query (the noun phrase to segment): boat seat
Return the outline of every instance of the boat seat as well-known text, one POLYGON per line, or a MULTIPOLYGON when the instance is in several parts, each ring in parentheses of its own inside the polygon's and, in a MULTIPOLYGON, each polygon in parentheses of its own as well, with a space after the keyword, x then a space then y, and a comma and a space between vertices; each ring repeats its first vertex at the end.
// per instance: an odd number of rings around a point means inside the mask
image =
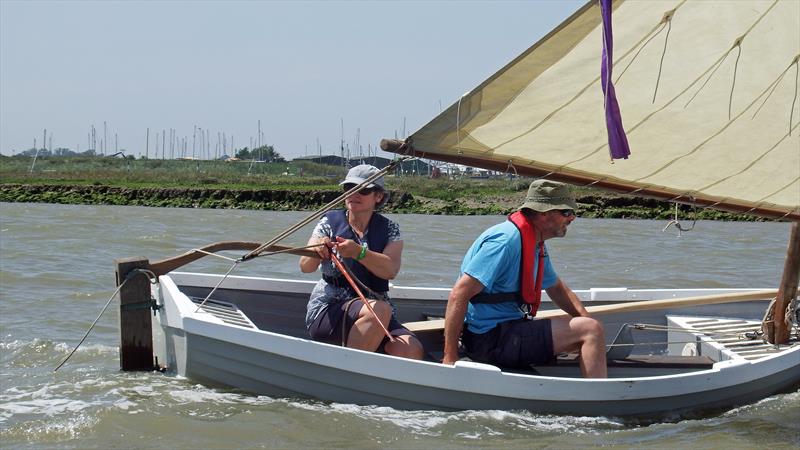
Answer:
MULTIPOLYGON (((683 356, 661 355, 631 355, 623 359, 611 359, 607 361, 607 367, 648 368, 665 368, 688 369, 708 369, 712 368, 715 361, 707 356, 683 356)), ((560 366, 577 366, 579 363, 577 354, 569 354, 564 356, 559 356, 554 364, 560 366)))
POLYGON ((424 333, 428 332, 439 333, 443 332, 444 326, 444 318, 436 318, 427 320, 412 322, 406 322, 402 325, 409 330, 415 333, 424 333))

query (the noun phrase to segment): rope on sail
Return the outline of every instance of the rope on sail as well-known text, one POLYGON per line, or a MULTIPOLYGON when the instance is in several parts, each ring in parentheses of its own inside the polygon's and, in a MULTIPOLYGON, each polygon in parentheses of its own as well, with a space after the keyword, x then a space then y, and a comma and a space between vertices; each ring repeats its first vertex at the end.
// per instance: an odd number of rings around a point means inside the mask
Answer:
MULTIPOLYGON (((800 54, 793 59, 793 60, 786 68, 771 84, 771 88, 768 94, 764 100, 754 113, 750 120, 756 119, 755 118, 764 106, 778 86, 783 78, 791 67, 794 65, 795 67, 798 63, 798 58, 800 58, 800 54)), ((791 116, 790 118, 790 125, 791 123, 791 116)), ((794 102, 792 108, 792 110, 794 106, 794 102)))
POLYGON ((798 96, 798 87, 800 87, 800 54, 794 58, 793 64, 795 65, 796 73, 795 92, 790 110, 789 125, 789 134, 791 135, 793 115, 794 111, 794 107, 796 103, 798 96))
POLYGON ((738 52, 734 67, 733 76, 730 94, 729 99, 728 116, 728 120, 731 120, 732 103, 738 68, 738 64, 740 59, 742 50, 741 49, 741 45, 737 45, 738 52))
MULTIPOLYGON (((778 4, 778 0, 775 0, 751 25, 743 34, 736 39, 730 49, 723 54, 715 63, 716 67, 714 69, 700 88, 684 107, 687 107, 691 102, 703 89, 708 82, 713 76, 716 71, 727 56, 734 48, 738 48, 741 53, 741 43, 749 34, 774 7, 778 4)), ((735 79, 735 72, 734 74, 734 81, 735 79)), ((737 64, 738 62, 738 56, 737 58, 737 64)), ((730 119, 730 112, 729 117, 730 119)))
POLYGON ((703 91, 705 87, 713 77, 717 70, 721 67, 723 62, 734 48, 739 48, 741 41, 742 37, 738 37, 735 41, 731 48, 726 51, 711 67, 713 68, 703 83, 700 87, 688 101, 684 104, 684 108, 687 108, 699 94, 703 91))
MULTIPOLYGON (((675 9, 674 9, 664 14, 661 21, 643 38, 645 40, 625 67, 618 75, 615 83, 619 83, 622 77, 631 66, 637 59, 639 55, 655 37, 657 37, 666 27, 666 22, 668 15, 670 16, 674 13, 675 9)), ((626 53, 618 62, 625 58, 626 53)))
MULTIPOLYGON (((705 85, 719 66, 734 47, 733 46, 714 62, 702 73, 689 83, 689 84, 660 107, 645 116, 627 130, 629 134, 633 133, 639 128, 643 126, 659 113, 665 110, 690 90, 694 86, 711 72, 703 86, 705 85)), ((591 150, 585 155, 565 163, 560 167, 569 167, 575 164, 583 161, 593 156, 602 150, 608 144, 602 144, 591 150)), ((771 6, 752 23, 742 35, 742 37, 747 36, 775 6, 779 2, 775 0, 771 6)), ((638 181, 653 175, 651 174, 633 181, 638 181)), ((754 101, 761 97, 762 93, 756 97, 754 101)), ((672 164, 675 160, 668 162, 667 166, 672 164)), ((695 150, 703 145, 701 143, 695 150)), ((704 143, 711 139, 709 137, 704 143)), ((738 116, 732 119, 735 121, 738 116)), ((642 190, 641 188, 634 192, 642 190)), ((750 108, 749 105, 745 110, 750 108)), ((698 92, 702 89, 702 85, 698 92)), ((582 90, 579 94, 583 94, 582 90)))
POLYGON ((672 20, 672 15, 670 12, 669 16, 665 15, 665 19, 667 23, 667 31, 664 42, 664 46, 662 52, 661 58, 660 59, 658 75, 656 81, 656 85, 655 85, 652 103, 654 104, 656 99, 658 89, 660 82, 664 60, 666 54, 669 36, 671 30, 672 20))
MULTIPOLYGON (((558 113, 574 103, 580 98, 596 83, 602 79, 600 75, 589 82, 578 91, 568 100, 550 112, 537 123, 528 129, 493 146, 495 151, 510 143, 527 135, 535 131, 554 117, 558 113)), ((663 28, 663 18, 636 43, 632 46, 614 62, 618 63, 626 58, 638 48, 637 56, 642 50, 649 40, 653 39, 655 33, 659 32, 659 27, 663 28)), ((673 13, 684 4, 686 0, 681 3, 672 10, 665 13, 665 15, 673 13)), ((605 146, 606 144, 592 151, 587 157, 592 155, 605 146)), ((627 67, 622 71, 624 73, 627 67)), ((637 58, 634 55, 633 59, 637 58)))

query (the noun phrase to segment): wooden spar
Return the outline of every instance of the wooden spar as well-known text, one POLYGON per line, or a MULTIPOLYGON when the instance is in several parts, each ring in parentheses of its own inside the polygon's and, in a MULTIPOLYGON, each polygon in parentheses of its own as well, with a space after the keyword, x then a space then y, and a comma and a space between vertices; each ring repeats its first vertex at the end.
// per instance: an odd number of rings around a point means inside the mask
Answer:
MULTIPOLYGON (((721 294, 705 296, 697 296, 674 299, 640 301, 587 307, 586 310, 593 315, 661 309, 680 307, 728 303, 758 300, 767 300, 777 295, 777 290, 758 291, 737 293, 733 294, 721 294)), ((437 331, 444 330, 444 319, 404 323, 405 327, 414 332, 437 331)), ((567 317, 567 313, 559 309, 554 310, 540 311, 536 315, 538 319, 544 318, 567 317)))
POLYGON ((135 273, 129 277, 135 269, 147 269, 149 264, 147 259, 140 257, 115 260, 117 286, 124 283, 119 292, 120 304, 119 324, 120 336, 120 368, 124 371, 149 371, 154 369, 151 314, 151 300, 149 276, 135 273))
POLYGON ((800 222, 794 222, 791 229, 783 275, 777 295, 773 315, 773 326, 768 328, 768 342, 775 344, 784 344, 789 342, 790 328, 789 323, 785 320, 786 314, 792 300, 797 294, 798 286, 798 282, 800 278, 800 222))
MULTIPOLYGON (((181 255, 155 262, 151 264, 149 269, 157 276, 166 274, 184 265, 204 257, 209 253, 214 253, 227 250, 252 250, 259 247, 264 243, 258 242, 236 241, 220 241, 201 248, 189 251, 181 255)), ((306 249, 293 249, 287 246, 274 244, 265 249, 264 252, 284 252, 301 256, 318 257, 318 254, 312 250, 306 249)))
MULTIPOLYGON (((773 219, 782 219, 800 221, 800 210, 796 209, 788 213, 783 210, 759 206, 755 208, 748 204, 728 202, 724 202, 717 198, 707 197, 697 194, 693 197, 681 195, 655 187, 645 186, 633 186, 608 180, 598 180, 575 173, 565 173, 555 172, 549 168, 533 168, 520 163, 514 167, 516 172, 520 176, 541 177, 546 176, 550 179, 581 186, 590 184, 599 189, 609 190, 625 194, 636 189, 636 196, 653 198, 661 200, 688 204, 700 207, 707 207, 728 212, 753 215, 773 219)), ((458 155, 448 155, 437 153, 428 153, 421 149, 416 149, 411 145, 402 141, 393 139, 382 139, 381 144, 382 150, 403 155, 414 156, 504 172, 508 171, 509 165, 509 160, 495 160, 471 157, 462 154, 458 155)))

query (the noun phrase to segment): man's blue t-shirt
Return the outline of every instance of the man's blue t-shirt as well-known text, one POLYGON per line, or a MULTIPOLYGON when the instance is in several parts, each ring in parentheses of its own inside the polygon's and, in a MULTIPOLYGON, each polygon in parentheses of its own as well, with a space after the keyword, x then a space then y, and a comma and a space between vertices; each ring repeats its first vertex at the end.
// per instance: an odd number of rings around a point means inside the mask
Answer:
MULTIPOLYGON (((489 228, 480 235, 468 250, 461 265, 461 272, 469 275, 478 280, 484 287, 483 293, 501 293, 516 292, 520 291, 521 236, 515 225, 509 220, 489 228)), ((517 302, 506 302, 504 303, 480 304, 469 303, 465 319, 469 331, 479 334, 487 332, 502 322, 518 319, 525 315, 517 302)), ((544 267, 544 274, 541 288, 546 289, 557 283, 557 276, 545 250, 544 267)), ((535 277, 539 262, 538 251, 533 271, 535 277)))

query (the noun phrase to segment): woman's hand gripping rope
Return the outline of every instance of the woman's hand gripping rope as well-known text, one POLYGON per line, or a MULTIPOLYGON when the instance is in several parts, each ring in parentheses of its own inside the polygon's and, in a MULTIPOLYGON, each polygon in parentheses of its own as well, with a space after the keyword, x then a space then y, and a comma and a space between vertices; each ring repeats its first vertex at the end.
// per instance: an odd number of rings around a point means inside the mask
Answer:
POLYGON ((346 279, 361 300, 367 307, 374 319, 375 319, 390 342, 394 342, 395 340, 386 327, 381 321, 375 312, 371 304, 365 297, 344 266, 334 252, 330 252, 330 257, 333 262, 346 279))

